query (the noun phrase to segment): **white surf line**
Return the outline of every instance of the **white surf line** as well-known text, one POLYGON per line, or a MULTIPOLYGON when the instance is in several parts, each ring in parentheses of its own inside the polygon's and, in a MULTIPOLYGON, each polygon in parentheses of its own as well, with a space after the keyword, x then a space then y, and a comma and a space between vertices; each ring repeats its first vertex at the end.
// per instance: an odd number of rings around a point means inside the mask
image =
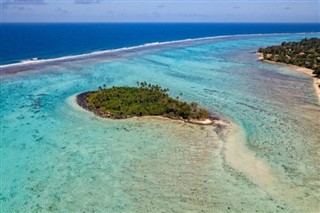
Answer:
POLYGON ((178 44, 180 43, 185 44, 198 41, 213 41, 217 39, 239 38, 246 37, 253 37, 275 36, 296 35, 300 35, 311 34, 309 35, 320 33, 320 32, 304 32, 300 33, 283 33, 249 34, 226 35, 216 36, 197 38, 177 40, 162 42, 158 42, 146 43, 146 44, 129 47, 125 47, 116 49, 112 49, 100 51, 95 51, 90 53, 86 53, 77 55, 73 55, 54 58, 45 59, 31 60, 24 60, 21 62, 10 64, 0 65, 0 69, 17 68, 21 66, 30 65, 39 65, 50 62, 61 62, 70 60, 83 59, 94 56, 103 56, 104 54, 121 52, 122 51, 127 51, 146 48, 146 47, 150 47, 163 46, 173 44, 178 44))

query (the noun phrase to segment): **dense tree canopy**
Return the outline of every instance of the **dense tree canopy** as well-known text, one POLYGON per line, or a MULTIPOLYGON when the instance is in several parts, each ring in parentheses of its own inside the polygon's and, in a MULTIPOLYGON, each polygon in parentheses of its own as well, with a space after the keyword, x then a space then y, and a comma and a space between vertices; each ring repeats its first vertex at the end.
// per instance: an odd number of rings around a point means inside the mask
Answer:
POLYGON ((138 87, 114 87, 110 88, 100 87, 98 91, 90 92, 86 93, 85 102, 88 109, 98 114, 108 115, 103 117, 120 118, 125 118, 134 116, 157 115, 173 118, 182 119, 195 119, 202 120, 209 117, 208 113, 205 109, 199 108, 197 104, 193 102, 190 104, 177 100, 168 96, 168 89, 163 89, 157 85, 152 85, 145 82, 137 82, 138 87))

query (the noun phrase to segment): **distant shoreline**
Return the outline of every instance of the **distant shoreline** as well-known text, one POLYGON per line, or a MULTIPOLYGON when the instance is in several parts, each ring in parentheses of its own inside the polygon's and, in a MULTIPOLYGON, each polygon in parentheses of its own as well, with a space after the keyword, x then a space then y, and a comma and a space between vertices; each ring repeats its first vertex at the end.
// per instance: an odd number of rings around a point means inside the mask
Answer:
POLYGON ((308 68, 298 66, 290 64, 283 63, 281 62, 277 62, 265 59, 264 58, 262 54, 262 53, 257 52, 256 54, 260 56, 259 57, 258 60, 264 62, 268 63, 273 64, 285 65, 289 67, 293 70, 297 72, 304 73, 308 75, 313 78, 313 86, 315 90, 319 101, 320 101, 320 78, 315 77, 314 73, 313 75, 313 70, 308 68))
POLYGON ((102 118, 112 119, 115 120, 132 118, 136 117, 143 118, 153 118, 153 117, 157 118, 175 120, 198 125, 213 125, 219 123, 220 118, 210 116, 210 118, 205 120, 201 120, 191 119, 190 120, 186 119, 180 119, 172 117, 162 116, 164 115, 159 115, 151 116, 153 115, 139 116, 134 115, 130 116, 128 116, 122 117, 124 116, 113 115, 109 113, 106 113, 90 108, 87 103, 86 100, 87 95, 94 92, 95 91, 90 91, 82 93, 76 95, 75 98, 75 102, 82 108, 87 111, 91 112, 95 115, 102 118))

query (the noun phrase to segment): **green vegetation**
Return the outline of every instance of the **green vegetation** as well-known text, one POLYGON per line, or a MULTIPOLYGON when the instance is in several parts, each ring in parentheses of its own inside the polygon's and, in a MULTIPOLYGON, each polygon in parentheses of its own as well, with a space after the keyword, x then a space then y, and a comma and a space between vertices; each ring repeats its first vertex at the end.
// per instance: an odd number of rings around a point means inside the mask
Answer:
POLYGON ((104 117, 115 118, 126 118, 134 116, 159 115, 176 119, 184 119, 188 120, 192 119, 203 120, 209 118, 208 111, 198 107, 197 103, 193 103, 189 104, 178 100, 178 96, 176 100, 168 96, 168 89, 163 89, 157 85, 152 85, 145 82, 137 83, 138 87, 119 87, 105 88, 105 85, 97 91, 85 93, 85 99, 85 103, 81 103, 81 99, 78 95, 78 103, 93 112, 104 117))
POLYGON ((285 63, 308 68, 314 70, 314 74, 318 77, 320 77, 320 38, 312 38, 308 39, 306 38, 298 42, 284 42, 278 46, 272 46, 264 48, 261 48, 257 51, 262 54, 264 59, 272 61, 285 63))

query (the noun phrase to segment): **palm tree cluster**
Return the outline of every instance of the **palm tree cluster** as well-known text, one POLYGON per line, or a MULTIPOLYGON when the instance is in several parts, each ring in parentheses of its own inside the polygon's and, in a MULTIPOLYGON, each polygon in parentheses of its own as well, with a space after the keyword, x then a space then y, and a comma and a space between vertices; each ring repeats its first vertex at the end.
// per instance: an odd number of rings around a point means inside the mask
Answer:
POLYGON ((116 118, 125 118, 134 116, 157 115, 173 118, 182 119, 205 119, 209 117, 207 110, 201 108, 194 102, 190 104, 169 97, 168 93, 169 89, 163 89, 158 85, 153 85, 146 82, 137 82, 138 87, 118 87, 106 88, 106 86, 100 87, 98 91, 88 93, 86 100, 88 107, 93 110, 110 114, 116 118))
POLYGON ((320 77, 320 38, 312 38, 308 39, 306 38, 298 42, 282 42, 281 45, 274 46, 270 46, 265 48, 261 48, 257 51, 262 54, 264 59, 279 62, 285 63, 308 68, 312 69, 314 74, 318 77, 320 77))

